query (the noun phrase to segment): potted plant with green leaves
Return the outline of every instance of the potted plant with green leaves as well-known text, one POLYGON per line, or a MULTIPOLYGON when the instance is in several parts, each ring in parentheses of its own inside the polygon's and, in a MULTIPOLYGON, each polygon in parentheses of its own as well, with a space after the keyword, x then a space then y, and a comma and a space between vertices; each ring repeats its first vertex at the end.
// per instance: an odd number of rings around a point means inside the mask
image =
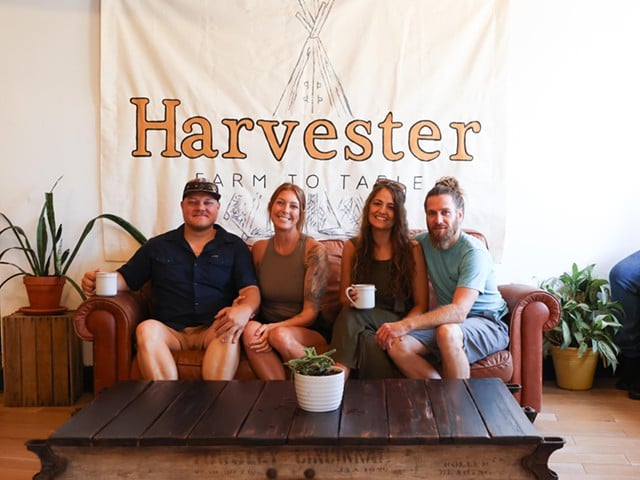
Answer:
POLYGON ((62 225, 57 223, 55 211, 53 191, 62 177, 56 180, 50 191, 45 193, 45 199, 37 221, 35 236, 30 240, 23 228, 13 223, 5 213, 0 212, 0 216, 7 225, 0 230, 0 237, 5 234, 13 234, 17 243, 0 251, 0 265, 9 265, 17 271, 1 281, 0 288, 15 277, 22 276, 29 297, 30 307, 22 309, 28 313, 52 313, 67 310, 59 304, 64 284, 68 281, 84 300, 85 296, 80 287, 67 273, 85 240, 98 219, 108 220, 119 226, 141 244, 146 241, 146 237, 133 225, 119 216, 111 214, 101 214, 91 219, 84 228, 73 249, 64 248, 62 244, 63 230, 62 225), (12 253, 17 251, 23 255, 25 263, 19 263, 8 259, 12 253), (45 295, 40 299, 38 293, 45 295))
POLYGON ((540 287, 556 296, 561 303, 561 316, 558 325, 544 334, 544 354, 551 352, 558 385, 563 388, 574 390, 585 390, 591 388, 598 359, 602 359, 603 365, 616 371, 619 349, 614 340, 615 335, 621 326, 617 317, 624 314, 620 304, 612 299, 609 283, 606 279, 593 277, 594 263, 581 269, 574 263, 570 271, 543 281, 540 287))
POLYGON ((303 356, 283 363, 292 370, 297 401, 301 409, 311 412, 326 412, 335 410, 341 405, 344 387, 344 370, 336 366, 331 356, 336 350, 331 350, 321 354, 317 354, 315 347, 305 347, 303 356))

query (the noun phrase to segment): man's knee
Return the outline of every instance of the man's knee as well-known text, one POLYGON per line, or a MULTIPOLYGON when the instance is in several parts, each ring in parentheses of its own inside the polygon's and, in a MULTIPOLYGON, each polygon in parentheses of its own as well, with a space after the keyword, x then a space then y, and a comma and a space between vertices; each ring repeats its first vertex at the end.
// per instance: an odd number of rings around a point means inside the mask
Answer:
POLYGON ((256 331, 260 327, 261 323, 251 320, 250 320, 245 327, 241 336, 242 344, 246 347, 250 346, 250 343, 254 340, 256 331))
POLYGON ((640 285, 640 271, 638 268, 640 265, 640 251, 639 251, 621 260, 612 267, 609 274, 609 278, 612 289, 624 289, 624 290, 637 292, 637 290, 640 285))
POLYGON ((622 281, 624 280, 626 273, 623 263, 619 262, 612 268, 609 274, 609 278, 611 286, 617 286, 621 285, 622 281))
POLYGON ((452 348, 463 348, 463 332, 459 325, 455 324, 446 324, 440 326, 435 329, 435 336, 436 342, 440 350, 446 350, 452 348))
POLYGON ((164 333, 164 325, 156 320, 145 320, 137 325, 135 334, 136 336, 136 341, 138 345, 143 345, 158 342, 162 337, 164 333))
POLYGON ((225 357, 230 355, 232 356, 240 353, 241 347, 241 340, 234 343, 224 338, 216 337, 214 336, 205 343, 202 348, 205 352, 205 356, 211 355, 225 357))

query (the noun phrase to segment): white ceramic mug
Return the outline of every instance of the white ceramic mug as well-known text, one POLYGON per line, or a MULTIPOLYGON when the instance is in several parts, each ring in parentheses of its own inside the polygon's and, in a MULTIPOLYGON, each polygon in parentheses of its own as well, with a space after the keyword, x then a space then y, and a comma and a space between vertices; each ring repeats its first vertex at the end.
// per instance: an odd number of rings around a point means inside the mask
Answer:
POLYGON ((104 296, 115 296, 117 293, 117 272, 96 272, 96 277, 95 290, 97 295, 104 296))
POLYGON ((346 288, 345 293, 348 299, 355 308, 362 309, 367 309, 375 307, 375 293, 376 289, 374 284, 354 284, 346 288), (355 301, 351 295, 354 290, 357 294, 355 301))

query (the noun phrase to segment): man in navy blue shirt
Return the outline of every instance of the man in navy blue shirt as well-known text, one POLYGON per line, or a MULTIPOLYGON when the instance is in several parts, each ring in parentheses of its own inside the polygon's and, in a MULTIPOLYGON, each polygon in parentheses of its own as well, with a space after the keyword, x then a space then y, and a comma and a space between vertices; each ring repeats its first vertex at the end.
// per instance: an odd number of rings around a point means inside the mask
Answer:
MULTIPOLYGON (((145 283, 150 282, 152 293, 151 318, 142 321, 136 328, 137 360, 144 379, 169 380, 178 378, 177 368, 171 352, 176 350, 205 349, 202 374, 204 379, 232 379, 240 358, 240 336, 247 322, 259 307, 260 297, 250 251, 244 241, 215 223, 220 209, 220 195, 216 185, 203 177, 196 177, 185 184, 181 206, 184 223, 178 228, 150 239, 139 249, 127 263, 118 269, 118 290, 139 290, 145 283)), ((96 271, 86 272, 82 280, 82 288, 87 295, 95 294, 96 271)))

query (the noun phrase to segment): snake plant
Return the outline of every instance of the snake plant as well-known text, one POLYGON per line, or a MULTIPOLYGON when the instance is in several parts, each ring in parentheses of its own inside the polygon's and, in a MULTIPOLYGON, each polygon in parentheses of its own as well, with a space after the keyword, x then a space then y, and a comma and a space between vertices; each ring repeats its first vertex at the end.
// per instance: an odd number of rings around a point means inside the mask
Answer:
POLYGON ((50 191, 45 192, 45 199, 37 221, 35 236, 32 243, 22 227, 15 225, 5 213, 0 212, 0 216, 7 225, 0 230, 0 238, 3 234, 14 233, 17 244, 4 249, 0 253, 0 265, 8 265, 18 270, 0 282, 0 289, 11 279, 18 276, 64 276, 84 300, 85 296, 76 281, 66 274, 76 257, 84 241, 98 220, 102 219, 111 221, 123 229, 142 245, 147 239, 139 230, 126 220, 116 215, 105 213, 92 218, 85 226, 79 238, 72 249, 64 248, 62 244, 63 230, 62 226, 57 223, 55 212, 53 191, 62 177, 56 180, 50 191), (22 251, 27 265, 20 264, 13 261, 4 260, 13 251, 22 251))

